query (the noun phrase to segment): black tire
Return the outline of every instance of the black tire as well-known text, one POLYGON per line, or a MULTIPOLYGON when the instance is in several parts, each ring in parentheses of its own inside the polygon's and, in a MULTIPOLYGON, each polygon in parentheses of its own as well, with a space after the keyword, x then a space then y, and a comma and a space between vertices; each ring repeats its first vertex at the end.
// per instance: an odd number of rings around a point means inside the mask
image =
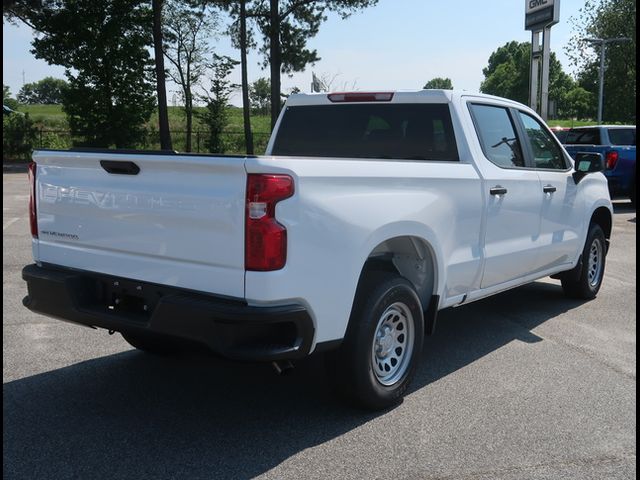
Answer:
POLYGON ((579 276, 562 278, 562 287, 566 296, 571 298, 586 299, 591 299, 595 298, 601 286, 604 274, 606 259, 606 242, 604 233, 602 229, 598 224, 591 223, 582 255, 582 267, 579 276))
MULTIPOLYGON (((633 207, 636 207, 636 183, 634 179, 634 181, 630 191, 629 198, 633 207)), ((634 172, 634 176, 635 178, 635 174, 634 172)))
POLYGON ((121 332, 121 334, 126 341, 132 346, 145 352, 160 355, 168 355, 174 353, 178 350, 178 344, 169 338, 155 334, 141 333, 121 332))
POLYGON ((411 283, 397 274, 382 272, 375 272, 359 285, 344 342, 338 350, 329 353, 327 360, 329 373, 339 392, 356 405, 367 409, 378 410, 390 407, 401 401, 413 377, 422 349, 424 337, 424 323, 421 303, 411 283))

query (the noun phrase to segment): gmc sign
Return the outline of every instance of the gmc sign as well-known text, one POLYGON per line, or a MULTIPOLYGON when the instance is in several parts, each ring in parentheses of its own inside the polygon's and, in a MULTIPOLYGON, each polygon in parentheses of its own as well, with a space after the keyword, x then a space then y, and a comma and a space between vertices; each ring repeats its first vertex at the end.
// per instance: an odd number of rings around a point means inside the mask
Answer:
POLYGON ((559 14, 560 0, 525 0, 525 30, 540 30, 548 26, 558 23, 559 19, 559 14))

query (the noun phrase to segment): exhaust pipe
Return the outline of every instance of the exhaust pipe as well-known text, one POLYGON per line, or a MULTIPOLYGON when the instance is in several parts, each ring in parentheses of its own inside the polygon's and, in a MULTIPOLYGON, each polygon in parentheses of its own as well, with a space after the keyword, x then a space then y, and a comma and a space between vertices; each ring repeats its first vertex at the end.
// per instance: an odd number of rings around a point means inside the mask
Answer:
POLYGON ((279 360, 274 362, 273 360, 272 365, 274 369, 278 375, 284 375, 290 373, 294 368, 294 364, 289 360, 279 360))

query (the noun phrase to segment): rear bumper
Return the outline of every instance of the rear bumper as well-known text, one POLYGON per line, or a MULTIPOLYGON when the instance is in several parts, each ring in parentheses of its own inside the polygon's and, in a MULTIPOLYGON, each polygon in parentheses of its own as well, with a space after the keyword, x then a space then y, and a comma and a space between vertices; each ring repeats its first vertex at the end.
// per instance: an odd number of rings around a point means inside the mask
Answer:
POLYGON ((204 344, 215 352, 232 359, 257 361, 267 361, 300 358, 309 354, 315 333, 312 319, 304 307, 297 305, 266 307, 253 307, 240 300, 224 298, 198 292, 95 273, 73 270, 50 265, 27 265, 21 273, 27 283, 28 293, 22 303, 34 312, 70 322, 122 332, 141 333, 146 332, 189 340, 204 344))

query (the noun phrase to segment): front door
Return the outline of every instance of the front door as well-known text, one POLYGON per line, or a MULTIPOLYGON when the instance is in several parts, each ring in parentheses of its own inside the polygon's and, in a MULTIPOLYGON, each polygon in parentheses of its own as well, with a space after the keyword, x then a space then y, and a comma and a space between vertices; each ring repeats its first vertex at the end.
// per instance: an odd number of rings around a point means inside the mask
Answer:
POLYGON ((579 232, 583 230, 582 206, 577 203, 577 186, 572 176, 572 166, 551 133, 534 117, 524 112, 519 111, 518 116, 522 124, 527 140, 525 147, 539 178, 542 197, 538 270, 545 270, 572 262, 577 254, 582 248, 579 232))

